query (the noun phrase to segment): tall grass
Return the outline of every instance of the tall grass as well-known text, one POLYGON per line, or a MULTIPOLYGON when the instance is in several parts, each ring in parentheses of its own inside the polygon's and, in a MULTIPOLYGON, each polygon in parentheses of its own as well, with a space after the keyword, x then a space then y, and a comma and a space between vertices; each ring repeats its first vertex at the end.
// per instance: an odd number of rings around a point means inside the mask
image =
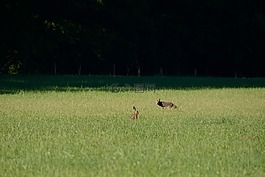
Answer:
POLYGON ((20 92, 16 94, 0 94, 0 128, 1 132, 0 145, 0 166, 1 176, 264 176, 265 172, 265 139, 265 89, 261 88, 253 89, 231 89, 171 90, 159 90, 152 92, 137 93, 132 91, 119 93, 97 91, 57 92, 53 91, 41 92, 20 92), (155 105, 156 98, 172 101, 178 105, 178 110, 163 109, 155 105), (139 120, 130 120, 129 117, 132 111, 132 104, 139 108, 140 116, 139 120))
POLYGON ((110 91, 112 86, 118 87, 122 90, 130 90, 134 89, 134 84, 154 84, 156 89, 187 89, 210 88, 258 88, 265 87, 265 78, 218 78, 210 77, 206 78, 200 77, 147 77, 149 76, 141 77, 134 77, 132 76, 128 77, 116 76, 118 77, 108 76, 63 76, 59 75, 55 76, 39 75, 16 75, 12 76, 8 75, 0 75, 0 94, 5 93, 16 93, 22 91, 55 91, 72 91, 83 90, 110 91))

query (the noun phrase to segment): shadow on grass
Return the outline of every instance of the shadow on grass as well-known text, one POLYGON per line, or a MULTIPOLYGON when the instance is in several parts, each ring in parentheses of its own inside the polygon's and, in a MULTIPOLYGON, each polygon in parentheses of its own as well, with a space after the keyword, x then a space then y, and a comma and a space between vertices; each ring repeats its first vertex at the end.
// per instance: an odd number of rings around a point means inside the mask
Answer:
POLYGON ((17 93, 21 91, 74 91, 89 90, 108 91, 112 92, 129 91, 135 91, 142 92, 147 90, 149 91, 153 91, 161 89, 192 89, 215 88, 265 88, 265 78, 231 78, 209 77, 162 77, 156 76, 152 77, 142 76, 144 77, 124 76, 78 76, 60 75, 56 76, 52 75, 0 75, 0 94, 12 94, 17 93))

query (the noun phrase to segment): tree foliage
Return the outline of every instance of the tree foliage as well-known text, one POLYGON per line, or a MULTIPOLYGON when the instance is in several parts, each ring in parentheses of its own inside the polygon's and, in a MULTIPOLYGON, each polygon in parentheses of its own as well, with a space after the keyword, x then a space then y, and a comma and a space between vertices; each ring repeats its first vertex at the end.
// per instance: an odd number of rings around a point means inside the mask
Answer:
POLYGON ((161 73, 163 67, 163 74, 172 75, 192 75, 196 68, 198 75, 211 76, 265 76, 265 71, 262 65, 265 54, 265 2, 261 0, 252 1, 246 0, 237 1, 219 0, 179 0, 175 1, 167 0, 163 1, 153 0, 70 0, 66 1, 60 0, 41 0, 37 1, 29 0, 2 0, 1 5, 1 37, 0 68, 2 73, 29 73, 50 74, 56 72, 62 74, 110 74, 115 63, 117 74, 125 75, 137 74, 137 69, 141 68, 141 73, 145 75, 155 75, 161 73))

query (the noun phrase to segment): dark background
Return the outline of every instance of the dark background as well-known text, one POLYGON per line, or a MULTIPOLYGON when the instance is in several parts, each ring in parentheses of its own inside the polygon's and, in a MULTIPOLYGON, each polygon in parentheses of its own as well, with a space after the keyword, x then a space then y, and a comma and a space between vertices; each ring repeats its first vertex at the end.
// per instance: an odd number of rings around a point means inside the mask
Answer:
POLYGON ((113 74, 115 65, 115 75, 136 75, 139 67, 142 75, 168 75, 187 76, 196 74, 200 76, 245 77, 265 77, 265 69, 264 61, 265 55, 265 0, 259 0, 133 0, 27 0, 1 0, 0 5, 0 18, 1 22, 0 33, 1 37, 0 44, 0 73, 18 74, 81 74, 104 75, 113 74))

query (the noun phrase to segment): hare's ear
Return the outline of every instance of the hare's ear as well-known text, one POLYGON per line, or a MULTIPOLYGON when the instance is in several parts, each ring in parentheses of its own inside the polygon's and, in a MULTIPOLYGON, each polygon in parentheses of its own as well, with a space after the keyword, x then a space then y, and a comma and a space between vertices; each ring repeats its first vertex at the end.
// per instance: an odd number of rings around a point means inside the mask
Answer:
POLYGON ((136 107, 134 106, 133 105, 133 110, 137 111, 136 110, 136 107))

